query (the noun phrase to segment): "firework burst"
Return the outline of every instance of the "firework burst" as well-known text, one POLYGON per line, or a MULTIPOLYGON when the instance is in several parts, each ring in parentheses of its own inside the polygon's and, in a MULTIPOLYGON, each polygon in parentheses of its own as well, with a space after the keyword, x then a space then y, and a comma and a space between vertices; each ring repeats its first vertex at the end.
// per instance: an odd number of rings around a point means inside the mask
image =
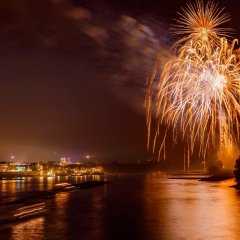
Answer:
MULTIPOLYGON (((189 4, 180 16, 178 24, 175 28, 177 34, 184 34, 183 38, 174 45, 179 47, 178 54, 169 61, 164 67, 161 74, 157 62, 149 81, 149 88, 146 97, 145 104, 147 112, 148 142, 148 149, 150 146, 150 140, 153 139, 153 153, 155 149, 160 135, 159 133, 160 125, 164 125, 173 132, 173 139, 175 143, 179 133, 188 143, 188 154, 192 154, 196 145, 199 144, 200 148, 199 154, 205 158, 207 150, 212 146, 220 148, 221 156, 223 151, 229 151, 234 144, 239 142, 240 108, 240 64, 237 52, 235 48, 237 40, 229 41, 225 35, 226 29, 218 27, 223 23, 230 19, 228 14, 223 13, 223 9, 218 9, 217 5, 210 1, 205 7, 202 2, 198 1, 195 5, 189 4), (152 115, 153 111, 158 124, 153 138, 151 136, 152 115)), ((160 152, 165 145, 166 133, 162 142, 160 140, 160 152)))
POLYGON ((224 8, 219 8, 217 4, 210 0, 205 6, 202 1, 198 1, 194 4, 188 3, 185 8, 182 8, 182 12, 178 12, 179 18, 175 20, 177 24, 176 24, 172 30, 177 35, 181 35, 182 39, 176 42, 175 46, 176 45, 186 44, 186 43, 190 42, 194 43, 197 48, 199 48, 198 44, 209 47, 210 46, 214 46, 218 45, 220 37, 226 37, 232 30, 228 28, 222 28, 221 25, 226 22, 230 21, 230 15, 224 12, 224 8))

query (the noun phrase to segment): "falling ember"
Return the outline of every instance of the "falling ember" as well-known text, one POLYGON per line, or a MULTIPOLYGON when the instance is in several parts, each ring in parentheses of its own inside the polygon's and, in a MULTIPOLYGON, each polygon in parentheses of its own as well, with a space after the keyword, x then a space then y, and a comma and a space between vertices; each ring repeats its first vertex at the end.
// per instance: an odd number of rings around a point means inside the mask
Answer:
POLYGON ((199 156, 205 159, 207 151, 212 147, 218 150, 219 160, 224 161, 227 152, 230 156, 233 149, 239 142, 240 108, 240 63, 238 55, 239 51, 234 49, 238 40, 229 41, 224 33, 228 30, 219 26, 229 20, 229 15, 224 13, 222 9, 218 9, 217 5, 211 2, 204 5, 202 1, 197 1, 194 5, 188 4, 181 14, 174 29, 176 34, 182 34, 184 37, 173 46, 177 48, 177 55, 167 62, 160 75, 160 69, 157 62, 148 83, 149 85, 145 103, 147 116, 147 123, 149 140, 148 141, 149 148, 154 130, 152 126, 152 117, 156 118, 157 122, 157 129, 154 135, 153 153, 158 145, 161 149, 166 136, 162 140, 159 131, 159 126, 163 125, 167 126, 168 132, 172 131, 174 143, 179 135, 188 143, 187 152, 188 157, 193 154, 196 145, 200 145, 199 156))

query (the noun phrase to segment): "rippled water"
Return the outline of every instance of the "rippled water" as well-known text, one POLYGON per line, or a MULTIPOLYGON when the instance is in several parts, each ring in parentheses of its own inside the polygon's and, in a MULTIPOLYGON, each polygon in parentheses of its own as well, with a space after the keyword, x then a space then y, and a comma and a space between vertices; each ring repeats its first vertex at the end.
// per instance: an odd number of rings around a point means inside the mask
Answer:
MULTIPOLYGON (((187 180, 169 179, 162 173, 147 173, 143 174, 109 176, 113 183, 91 189, 60 193, 51 198, 45 199, 47 209, 45 213, 38 217, 9 224, 0 228, 0 239, 12 239, 16 240, 29 239, 57 239, 108 240, 140 239, 151 240, 202 239, 214 239, 218 240, 225 239, 236 240, 240 239, 240 192, 228 187, 234 183, 230 181, 218 183, 200 182, 196 180, 187 180)), ((40 189, 51 188, 55 182, 51 179, 28 179, 24 181, 0 181, 1 196, 40 189)), ((7 207, 1 207, 0 210, 6 214, 7 207)))

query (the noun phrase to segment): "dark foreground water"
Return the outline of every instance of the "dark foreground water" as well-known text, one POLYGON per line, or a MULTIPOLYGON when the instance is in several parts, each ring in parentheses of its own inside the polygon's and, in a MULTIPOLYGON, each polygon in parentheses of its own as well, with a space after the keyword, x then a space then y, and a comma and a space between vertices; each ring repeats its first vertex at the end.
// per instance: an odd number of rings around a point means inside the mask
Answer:
MULTIPOLYGON (((0 226, 0 240, 11 239, 17 240, 28 239, 32 240, 39 239, 54 239, 109 240, 141 239, 148 240, 157 240, 164 239, 171 240, 182 239, 199 240, 214 239, 219 240, 223 239, 236 240, 240 239, 240 193, 228 187, 234 182, 228 181, 218 183, 200 182, 196 180, 185 180, 169 179, 161 173, 148 173, 144 174, 109 176, 113 183, 91 189, 60 193, 50 198, 44 200, 46 207, 46 212, 33 218, 0 226)), ((24 181, 0 181, 1 196, 13 195, 20 192, 25 192, 40 189, 52 188, 54 179, 28 179, 24 181)), ((1 218, 7 213, 9 206, 0 206, 1 218)))

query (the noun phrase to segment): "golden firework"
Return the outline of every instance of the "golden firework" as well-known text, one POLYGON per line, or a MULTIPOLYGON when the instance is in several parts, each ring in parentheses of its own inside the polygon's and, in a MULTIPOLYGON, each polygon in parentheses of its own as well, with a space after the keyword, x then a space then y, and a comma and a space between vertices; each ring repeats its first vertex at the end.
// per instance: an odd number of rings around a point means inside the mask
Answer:
MULTIPOLYGON (((157 121, 157 129, 154 134, 153 141, 153 152, 155 150, 159 136, 159 126, 164 125, 173 132, 173 140, 176 141, 178 135, 187 140, 188 144, 189 153, 192 154, 196 145, 199 144, 200 148, 199 154, 205 158, 206 152, 211 146, 217 147, 221 147, 221 152, 231 148, 234 143, 238 143, 239 139, 240 111, 240 64, 237 52, 235 48, 237 40, 229 41, 224 34, 226 29, 218 27, 229 19, 229 14, 223 13, 223 9, 219 9, 212 1, 205 5, 199 1, 195 5, 189 4, 180 16, 179 25, 175 27, 177 34, 184 34, 183 38, 175 44, 178 48, 178 54, 166 63, 161 73, 157 61, 149 81, 149 88, 146 97, 145 103, 147 116, 148 138, 148 148, 150 147, 152 118, 152 111, 157 121)), ((160 150, 164 144, 161 141, 160 150)))
POLYGON ((220 27, 222 24, 230 21, 230 15, 224 12, 224 8, 219 8, 217 4, 210 0, 205 6, 202 0, 198 0, 195 4, 188 3, 185 8, 182 8, 182 12, 178 12, 179 18, 175 20, 177 24, 173 28, 174 33, 178 35, 182 35, 182 39, 176 42, 176 45, 185 44, 191 42, 197 45, 198 44, 202 45, 203 42, 207 46, 216 46, 219 42, 219 38, 228 36, 232 29, 220 27))

